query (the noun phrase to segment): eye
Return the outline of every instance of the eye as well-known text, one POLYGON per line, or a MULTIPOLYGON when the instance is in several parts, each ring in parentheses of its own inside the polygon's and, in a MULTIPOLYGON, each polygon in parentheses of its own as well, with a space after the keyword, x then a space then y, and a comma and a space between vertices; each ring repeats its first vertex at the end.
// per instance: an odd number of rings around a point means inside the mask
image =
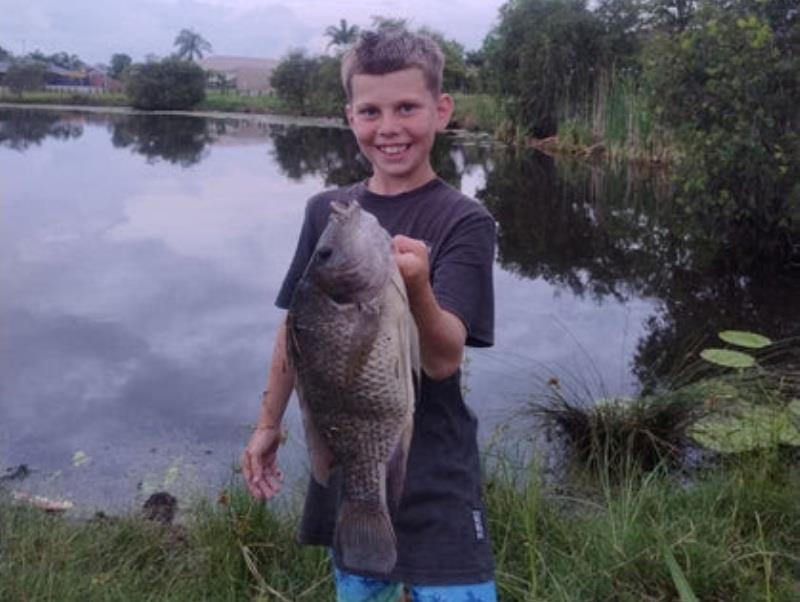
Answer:
POLYGON ((400 105, 399 110, 401 114, 409 114, 413 112, 417 107, 417 105, 413 103, 404 103, 400 105))
POLYGON ((359 116, 366 118, 374 117, 378 114, 378 110, 374 107, 370 106, 366 106, 359 108, 357 112, 359 116))
POLYGON ((332 247, 324 246, 318 249, 316 253, 317 259, 322 262, 327 261, 332 255, 333 251, 332 247))

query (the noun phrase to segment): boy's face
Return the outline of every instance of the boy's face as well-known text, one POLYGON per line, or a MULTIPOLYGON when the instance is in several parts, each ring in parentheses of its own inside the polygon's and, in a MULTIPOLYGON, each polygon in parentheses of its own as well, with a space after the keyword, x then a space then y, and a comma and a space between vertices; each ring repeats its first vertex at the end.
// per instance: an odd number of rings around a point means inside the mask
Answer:
POLYGON ((449 121, 453 107, 452 97, 444 94, 437 98, 428 90, 422 70, 411 68, 382 75, 354 75, 351 82, 352 98, 346 109, 348 121, 362 152, 373 166, 375 180, 395 188, 399 185, 408 188, 422 184, 434 176, 429 157, 436 132, 444 129, 449 121))

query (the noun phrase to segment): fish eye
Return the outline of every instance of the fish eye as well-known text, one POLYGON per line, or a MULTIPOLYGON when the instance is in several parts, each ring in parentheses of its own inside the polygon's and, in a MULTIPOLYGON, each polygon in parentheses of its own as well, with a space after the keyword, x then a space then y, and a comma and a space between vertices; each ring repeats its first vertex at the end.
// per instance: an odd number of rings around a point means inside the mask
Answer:
POLYGON ((331 247, 325 246, 318 249, 316 253, 317 258, 322 261, 326 261, 332 256, 333 250, 331 247))

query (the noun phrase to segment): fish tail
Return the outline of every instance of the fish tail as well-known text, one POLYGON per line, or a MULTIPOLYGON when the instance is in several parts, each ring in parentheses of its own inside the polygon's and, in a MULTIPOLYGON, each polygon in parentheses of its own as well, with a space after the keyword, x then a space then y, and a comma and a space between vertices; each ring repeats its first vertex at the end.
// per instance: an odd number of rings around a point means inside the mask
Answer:
POLYGON ((342 567, 346 569, 387 575, 393 569, 397 558, 395 534, 386 505, 378 502, 368 502, 344 498, 340 507, 335 536, 335 548, 342 567))

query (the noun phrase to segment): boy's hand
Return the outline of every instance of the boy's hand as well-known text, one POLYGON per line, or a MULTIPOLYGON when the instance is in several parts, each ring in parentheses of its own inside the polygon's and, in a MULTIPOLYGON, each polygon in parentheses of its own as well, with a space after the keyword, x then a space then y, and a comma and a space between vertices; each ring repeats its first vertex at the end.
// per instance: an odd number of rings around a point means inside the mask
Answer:
POLYGON ((393 239, 393 250, 395 259, 402 277, 408 289, 415 291, 428 284, 430 271, 427 245, 422 241, 402 235, 396 235, 393 239))
POLYGON ((276 495, 282 486, 283 475, 277 465, 277 452, 282 436, 280 428, 257 428, 253 433, 241 459, 241 465, 247 487, 252 496, 258 499, 270 499, 276 495))

